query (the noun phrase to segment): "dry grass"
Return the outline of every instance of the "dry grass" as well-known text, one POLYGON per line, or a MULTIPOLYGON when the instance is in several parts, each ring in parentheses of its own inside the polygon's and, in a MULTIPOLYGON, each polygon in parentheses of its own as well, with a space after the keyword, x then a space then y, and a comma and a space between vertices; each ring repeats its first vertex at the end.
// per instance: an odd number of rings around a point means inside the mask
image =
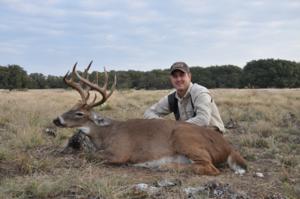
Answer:
MULTIPOLYGON (((300 194, 300 146, 300 90, 295 89, 291 90, 287 89, 249 90, 220 89, 211 91, 218 105, 225 124, 234 123, 234 128, 227 131, 226 137, 242 154, 248 160, 249 171, 246 175, 240 176, 233 173, 226 167, 221 169, 222 175, 215 177, 201 176, 185 173, 152 171, 124 166, 116 167, 104 165, 88 154, 61 155, 59 152, 72 134, 72 129, 59 129, 58 136, 54 138, 46 136, 43 130, 51 124, 52 119, 72 106, 79 98, 78 94, 72 91, 52 90, 12 91, 14 92, 0 91, 0 198, 132 198, 145 198, 147 195, 137 195, 131 192, 130 187, 136 183, 152 183, 161 179, 179 179, 182 183, 181 187, 196 186, 212 180, 216 180, 222 183, 227 183, 235 189, 248 195, 252 198, 263 198, 276 193, 287 198, 297 198, 300 194), (261 172, 266 176, 262 178, 255 177, 255 172, 261 172)), ((142 117, 144 110, 170 91, 160 91, 128 90, 116 92, 105 106, 97 109, 104 115, 121 120, 142 117)), ((163 191, 161 198, 182 198, 186 197, 179 187, 163 191)))

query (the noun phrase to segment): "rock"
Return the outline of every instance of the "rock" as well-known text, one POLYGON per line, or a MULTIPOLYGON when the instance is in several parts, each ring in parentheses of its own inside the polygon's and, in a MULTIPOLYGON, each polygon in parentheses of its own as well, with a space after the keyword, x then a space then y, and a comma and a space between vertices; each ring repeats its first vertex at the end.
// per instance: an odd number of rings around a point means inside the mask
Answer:
POLYGON ((223 198, 242 199, 246 199, 250 198, 244 193, 241 193, 233 190, 229 185, 230 184, 223 184, 218 182, 212 181, 214 182, 209 182, 206 184, 202 186, 194 187, 188 187, 182 190, 187 194, 188 198, 223 198))
POLYGON ((205 187, 201 186, 197 187, 188 187, 183 189, 183 191, 187 196, 189 198, 193 198, 200 195, 208 197, 209 196, 209 192, 207 191, 205 187))
POLYGON ((255 177, 264 178, 264 174, 260 172, 256 172, 255 175, 255 177))
POLYGON ((159 192, 160 190, 160 188, 156 187, 143 183, 138 183, 140 184, 133 185, 132 189, 136 192, 144 192, 148 194, 149 195, 153 195, 159 192))
POLYGON ((54 127, 48 127, 44 129, 44 131, 47 135, 52 137, 56 137, 57 133, 57 129, 54 127))
POLYGON ((163 180, 157 181, 155 184, 159 187, 173 187, 171 186, 181 185, 181 181, 177 179, 172 180, 164 179, 163 180))

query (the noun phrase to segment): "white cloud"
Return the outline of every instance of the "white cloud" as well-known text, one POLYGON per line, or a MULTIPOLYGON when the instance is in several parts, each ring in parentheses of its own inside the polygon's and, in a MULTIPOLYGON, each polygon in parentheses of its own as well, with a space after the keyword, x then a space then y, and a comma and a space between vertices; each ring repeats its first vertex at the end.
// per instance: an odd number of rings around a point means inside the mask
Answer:
POLYGON ((44 72, 35 70, 43 70, 51 74, 51 66, 61 66, 77 60, 84 63, 92 59, 108 66, 123 67, 141 66, 145 69, 149 69, 153 66, 168 66, 177 60, 183 60, 194 65, 227 64, 237 64, 242 65, 251 59, 269 57, 279 57, 293 59, 299 59, 300 45, 300 16, 299 12, 300 4, 298 0, 281 1, 277 0, 258 0, 250 1, 228 0, 223 1, 199 0, 154 1, 138 0, 129 0, 121 1, 117 0, 105 1, 92 0, 76 1, 49 0, 43 1, 0 0, 0 28, 1 32, 0 39, 1 50, 0 58, 5 62, 13 60, 28 67, 33 66, 31 72, 44 72), (39 64, 47 68, 38 68, 39 64))

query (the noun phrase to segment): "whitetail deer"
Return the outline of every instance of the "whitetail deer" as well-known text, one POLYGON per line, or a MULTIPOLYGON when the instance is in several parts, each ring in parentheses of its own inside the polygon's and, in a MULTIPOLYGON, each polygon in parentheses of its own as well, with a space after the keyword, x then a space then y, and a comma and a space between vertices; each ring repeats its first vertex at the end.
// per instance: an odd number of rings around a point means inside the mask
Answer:
POLYGON ((71 79, 68 80, 69 72, 64 76, 64 82, 71 87, 79 92, 81 96, 81 101, 75 105, 72 109, 64 113, 53 121, 58 127, 79 127, 91 140, 98 149, 100 149, 103 156, 107 163, 114 164, 119 164, 128 163, 137 166, 153 168, 153 167, 184 170, 190 170, 201 175, 218 175, 220 172, 216 166, 227 161, 231 169, 242 174, 246 171, 246 165, 245 161, 228 143, 219 132, 207 128, 184 122, 160 119, 132 119, 125 121, 119 121, 103 117, 92 111, 93 108, 102 104, 112 95, 116 85, 116 75, 111 91, 107 94, 108 75, 105 70, 105 82, 102 88, 96 83, 93 83, 88 80, 88 70, 91 66, 91 62, 81 77, 76 70, 77 63, 74 65, 71 79), (102 95, 102 99, 97 101, 95 96, 92 102, 88 103, 90 89, 96 91, 102 95), (79 83, 74 81, 77 76, 79 83))

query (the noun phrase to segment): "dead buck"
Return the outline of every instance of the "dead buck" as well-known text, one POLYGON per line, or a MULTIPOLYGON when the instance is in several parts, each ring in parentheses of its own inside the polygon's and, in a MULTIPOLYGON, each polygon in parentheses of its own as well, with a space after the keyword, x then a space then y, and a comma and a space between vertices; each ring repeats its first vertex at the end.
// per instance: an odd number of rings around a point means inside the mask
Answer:
POLYGON ((132 119, 125 121, 119 121, 104 117, 92 111, 93 108, 102 104, 112 95, 116 85, 116 75, 111 91, 107 93, 108 76, 105 70, 105 82, 102 88, 97 84, 90 82, 87 77, 87 71, 91 65, 91 62, 83 75, 84 77, 80 76, 76 70, 77 62, 73 68, 71 79, 68 79, 69 73, 64 76, 64 82, 69 86, 78 91, 81 96, 81 101, 75 105, 72 109, 57 117, 53 122, 59 127, 69 127, 67 128, 79 127, 91 140, 98 149, 100 149, 103 156, 107 163, 114 164, 121 164, 128 163, 137 166, 152 168, 155 167, 168 169, 191 170, 197 174, 204 175, 217 175, 221 173, 216 166, 227 161, 231 169, 242 174, 246 171, 246 165, 245 161, 228 143, 221 134, 211 129, 184 122, 160 119, 132 119), (102 95, 102 99, 96 102, 96 97, 88 104, 90 90, 97 91, 102 95), (77 76, 79 83, 74 81, 77 76))

